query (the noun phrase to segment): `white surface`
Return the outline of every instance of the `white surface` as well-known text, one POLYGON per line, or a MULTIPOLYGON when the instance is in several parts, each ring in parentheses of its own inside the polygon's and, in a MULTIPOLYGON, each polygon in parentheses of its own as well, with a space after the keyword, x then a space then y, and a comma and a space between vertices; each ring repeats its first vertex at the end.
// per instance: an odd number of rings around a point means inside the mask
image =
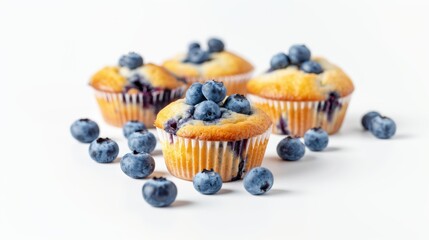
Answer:
POLYGON ((60 3, 56 1, 0 1, 0 65, 2 89, 0 96, 1 113, 0 222, 0 239, 76 239, 93 237, 97 239, 228 239, 232 238, 300 239, 428 239, 429 201, 428 107, 428 90, 427 65, 429 61, 428 1, 356 1, 348 3, 341 1, 259 1, 255 2, 241 1, 119 1, 111 4, 104 1, 60 3), (104 125, 87 83, 89 76, 105 64, 115 63, 120 54, 133 50, 143 53, 146 61, 158 62, 185 48, 188 42, 194 39, 204 40, 211 36, 220 36, 226 41, 227 47, 250 59, 257 67, 257 72, 264 70, 273 54, 286 50, 292 43, 306 43, 316 55, 323 55, 343 67, 354 80, 356 90, 342 132, 330 139, 329 149, 321 153, 308 152, 302 161, 292 163, 279 161, 274 149, 280 137, 272 136, 263 165, 275 172, 275 186, 266 196, 254 197, 245 192, 241 182, 225 184, 221 195, 203 196, 193 190, 192 184, 169 176, 167 172, 159 148, 155 153, 157 174, 168 176, 177 184, 179 191, 177 201, 171 208, 155 209, 146 204, 140 194, 144 180, 132 180, 122 173, 117 163, 101 165, 89 159, 86 146, 75 142, 69 134, 69 126, 76 118, 89 117, 100 123, 102 136, 109 136, 119 142, 122 156, 128 151, 120 130, 104 125), (378 140, 360 129, 360 116, 373 108, 397 120, 398 132, 394 139, 387 141, 378 140))

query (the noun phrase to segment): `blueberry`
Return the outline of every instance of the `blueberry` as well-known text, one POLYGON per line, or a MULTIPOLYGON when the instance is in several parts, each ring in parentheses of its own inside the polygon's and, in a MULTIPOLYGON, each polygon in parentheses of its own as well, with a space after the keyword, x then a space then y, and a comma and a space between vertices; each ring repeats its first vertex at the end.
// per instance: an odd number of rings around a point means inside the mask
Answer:
POLYGON ((254 195, 260 195, 265 193, 269 191, 271 188, 274 182, 273 175, 270 170, 267 169, 263 167, 258 167, 251 169, 245 176, 243 180, 244 188, 250 193, 254 195))
POLYGON ((149 154, 145 153, 139 153, 135 151, 132 153, 128 153, 126 154, 121 158, 120 165, 123 172, 130 177, 133 178, 139 179, 144 178, 152 174, 155 168, 155 162, 153 158, 149 154))
POLYGON ((136 131, 129 135, 128 140, 128 144, 129 148, 133 151, 148 153, 150 153, 155 149, 156 143, 156 139, 154 135, 150 132, 146 130, 142 130, 140 131, 136 131))
POLYGON ((74 121, 70 128, 71 133, 74 138, 80 142, 85 143, 90 143, 96 139, 99 135, 99 128, 97 124, 97 123, 89 119, 81 119, 74 121))
POLYGON ((219 39, 215 38, 212 38, 208 40, 208 46, 209 52, 213 53, 214 52, 221 52, 223 51, 225 47, 223 42, 219 39))
POLYGON ((289 64, 290 61, 288 56, 286 54, 282 53, 279 53, 275 55, 271 58, 270 65, 272 70, 286 68, 289 64))
POLYGON ((119 61, 119 65, 122 67, 127 67, 130 69, 135 69, 143 65, 143 58, 138 54, 134 52, 131 52, 127 54, 122 56, 119 61))
POLYGON ((203 84, 196 82, 197 83, 193 83, 186 92, 186 98, 185 96, 186 101, 185 102, 190 105, 195 105, 205 100, 205 98, 202 92, 202 90, 203 84))
POLYGON ((202 88, 202 92, 205 98, 214 102, 217 103, 221 102, 226 96, 226 89, 223 83, 224 82, 219 82, 212 80, 210 80, 205 83, 204 84, 202 88))
POLYGON ((371 124, 370 130, 374 136, 380 139, 388 139, 390 138, 395 134, 396 130, 396 126, 395 122, 391 119, 387 117, 383 116, 377 116, 372 119, 371 124))
POLYGON ((319 128, 312 128, 307 131, 304 135, 304 142, 307 147, 312 151, 320 151, 324 150, 327 146, 329 141, 329 137, 326 131, 325 132, 322 128, 318 127, 319 128))
POLYGON ((375 111, 372 111, 367 113, 362 117, 361 122, 362 125, 365 130, 370 130, 371 126, 372 119, 375 117, 380 116, 381 116, 380 113, 379 113, 375 111))
POLYGON ((134 120, 133 120, 125 123, 123 127, 123 135, 127 138, 133 133, 136 131, 147 130, 146 126, 141 122, 134 120))
POLYGON ((322 66, 318 63, 310 60, 303 63, 302 64, 300 67, 301 70, 307 73, 312 73, 319 74, 323 72, 323 70, 322 66))
POLYGON ((193 185, 196 190, 201 193, 207 195, 215 194, 216 193, 221 189, 222 185, 222 180, 220 175, 212 170, 208 170, 204 169, 203 171, 195 175, 193 179, 193 185))
POLYGON ((98 139, 92 142, 89 147, 89 151, 90 157, 94 160, 99 163, 110 163, 114 161, 118 155, 119 151, 119 147, 117 143, 114 141, 108 138, 98 138, 98 139))
POLYGON ((144 200, 154 207, 165 207, 171 205, 175 200, 177 196, 177 189, 176 185, 172 182, 162 177, 158 178, 154 177, 153 179, 149 180, 143 185, 142 190, 144 200))
POLYGON ((200 49, 201 48, 199 43, 197 42, 192 42, 190 45, 189 43, 188 50, 189 51, 193 49, 200 49))
POLYGON ((251 112, 251 108, 250 103, 244 95, 236 94, 232 94, 234 95, 231 95, 226 99, 224 104, 223 107, 225 107, 225 108, 235 112, 249 115, 251 112))
POLYGON ((220 107, 214 102, 210 100, 206 100, 196 105, 194 113, 194 119, 205 121, 211 121, 220 118, 221 114, 220 107))
POLYGON ((196 64, 200 64, 210 59, 210 57, 209 53, 198 48, 192 48, 194 49, 190 49, 187 55, 186 61, 196 64))
POLYGON ((299 65, 304 62, 310 60, 311 54, 310 50, 304 45, 294 45, 289 48, 289 58, 291 63, 295 65, 299 65))
POLYGON ((305 152, 305 145, 301 142, 299 137, 293 137, 289 136, 281 140, 277 146, 277 153, 280 158, 287 161, 296 161, 300 159, 304 156, 305 152))

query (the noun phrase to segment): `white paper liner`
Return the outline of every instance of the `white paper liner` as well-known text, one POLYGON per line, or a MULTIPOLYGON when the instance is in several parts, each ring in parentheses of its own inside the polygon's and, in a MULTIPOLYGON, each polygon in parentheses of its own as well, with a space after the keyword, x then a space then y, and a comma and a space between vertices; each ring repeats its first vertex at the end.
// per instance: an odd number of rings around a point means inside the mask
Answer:
POLYGON ((158 137, 162 147, 164 156, 168 170, 173 175, 182 179, 188 180, 192 180, 195 174, 205 169, 212 169, 221 175, 223 182, 238 180, 244 177, 245 173, 251 169, 261 165, 271 131, 270 128, 264 133, 248 139, 233 141, 211 141, 194 139, 181 137, 167 132, 162 129, 157 128, 158 137), (174 144, 178 144, 182 153, 177 155, 183 156, 173 161, 169 160, 164 150, 174 144), (234 153, 234 148, 239 148, 238 153, 234 153), (241 161, 243 161, 241 171, 239 166, 241 161))
POLYGON ((273 123, 272 130, 274 134, 303 136, 304 133, 309 129, 315 127, 321 127, 330 134, 337 132, 341 126, 351 98, 351 94, 347 96, 338 99, 338 101, 342 106, 335 108, 331 116, 331 120, 328 119, 328 116, 325 112, 318 110, 318 106, 324 107, 326 101, 286 101, 266 99, 252 94, 248 94, 247 97, 249 101, 257 105, 268 105, 270 109, 268 112, 264 107, 263 109, 272 119, 273 123), (279 121, 281 117, 286 121, 288 133, 285 133, 279 129, 279 121), (309 110, 311 115, 307 115, 305 119, 301 119, 309 110))

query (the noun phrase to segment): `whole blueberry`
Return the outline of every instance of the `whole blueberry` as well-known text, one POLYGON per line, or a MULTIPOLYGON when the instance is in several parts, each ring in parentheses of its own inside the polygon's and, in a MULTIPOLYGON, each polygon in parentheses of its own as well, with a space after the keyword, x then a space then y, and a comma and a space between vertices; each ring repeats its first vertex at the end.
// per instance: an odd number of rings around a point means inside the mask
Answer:
POLYGON ((243 180, 244 188, 250 193, 254 195, 260 195, 265 193, 269 191, 271 188, 273 184, 274 180, 273 175, 270 170, 267 169, 263 167, 257 167, 252 169, 245 175, 245 176, 243 180))
POLYGON ((153 179, 149 180, 144 184, 142 188, 142 192, 144 200, 154 207, 165 207, 171 205, 175 200, 177 196, 177 189, 176 185, 172 182, 162 177, 158 178, 154 177, 153 179))
POLYGON ((308 73, 310 73, 319 74, 323 72, 323 69, 319 63, 309 60, 311 61, 307 61, 301 64, 300 69, 305 72, 308 73))
POLYGON ((190 105, 195 105, 205 100, 206 100, 202 92, 203 83, 196 82, 192 84, 186 92, 185 102, 190 105))
POLYGON ((201 193, 207 195, 215 194, 216 193, 221 189, 222 185, 222 180, 220 175, 212 170, 207 170, 205 169, 201 172, 196 174, 194 178, 193 179, 193 185, 196 190, 201 193))
POLYGON ((196 49, 200 49, 201 47, 199 43, 197 42, 193 42, 189 44, 188 49, 189 50, 196 49))
POLYGON ((380 113, 379 113, 375 111, 371 111, 367 113, 362 117, 361 122, 362 125, 365 130, 369 130, 371 129, 371 125, 372 119, 378 116, 381 116, 380 113))
POLYGON ((396 126, 395 122, 391 119, 387 117, 383 116, 377 116, 372 119, 371 124, 370 130, 374 136, 380 139, 388 139, 390 138, 395 134, 396 130, 396 126))
POLYGON ((270 65, 272 70, 280 69, 285 68, 288 66, 290 61, 288 56, 286 54, 282 53, 279 53, 275 55, 271 58, 270 65))
POLYGON ((287 161, 296 161, 300 159, 304 156, 305 152, 305 145, 301 142, 299 137, 293 137, 289 136, 281 140, 277 146, 277 153, 280 158, 287 161))
POLYGON ((226 99, 224 104, 223 107, 230 110, 238 113, 245 114, 249 115, 251 112, 251 108, 250 103, 244 95, 236 94, 232 94, 234 95, 231 95, 226 99))
POLYGON ((143 58, 138 54, 134 52, 131 52, 127 54, 122 56, 119 61, 119 65, 122 67, 127 67, 130 69, 135 69, 143 65, 143 58))
POLYGON ((310 50, 304 45, 300 45, 296 44, 298 45, 294 45, 289 48, 289 58, 291 63, 295 65, 300 65, 300 64, 309 60, 310 60, 311 54, 310 50))
POLYGON ((221 52, 223 51, 225 47, 223 42, 219 39, 215 38, 212 38, 208 40, 208 46, 209 52, 213 53, 214 52, 221 52))
POLYGON ((118 155, 119 153, 119 148, 118 144, 114 141, 108 138, 98 138, 98 139, 92 142, 89 147, 89 151, 90 157, 94 160, 99 163, 110 163, 114 161, 118 155))
POLYGON ((135 151, 132 153, 128 153, 126 154, 121 158, 120 165, 123 172, 130 177, 133 178, 139 179, 144 178, 152 174, 155 168, 155 162, 153 158, 149 154, 145 153, 139 153, 135 151))
POLYGON ((220 118, 221 114, 220 107, 214 102, 210 100, 206 100, 196 105, 194 113, 194 119, 205 121, 211 121, 220 118))
POLYGON ((210 59, 210 57, 209 53, 198 48, 194 48, 189 50, 187 56, 186 60, 189 62, 196 64, 200 64, 210 59))
POLYGON ((324 150, 327 146, 329 141, 329 137, 326 131, 319 127, 317 128, 312 128, 306 131, 304 135, 304 142, 307 147, 312 151, 320 151, 324 150))
POLYGON ((129 135, 128 140, 128 144, 129 148, 133 151, 148 153, 152 153, 155 148, 156 144, 156 139, 154 135, 150 132, 146 130, 142 130, 140 131, 136 131, 129 135))
POLYGON ((136 131, 138 131, 147 130, 146 126, 141 122, 134 120, 133 120, 125 123, 123 127, 123 133, 126 138, 127 138, 133 133, 136 131))
POLYGON ((217 103, 221 102, 226 96, 226 89, 223 83, 224 82, 218 82, 214 80, 210 80, 206 82, 205 82, 202 87, 202 92, 205 98, 214 102, 217 103))
POLYGON ((74 122, 73 123, 70 128, 70 131, 73 137, 80 142, 85 143, 90 143, 96 139, 99 135, 99 128, 97 123, 89 119, 83 118, 84 119, 79 119, 74 122))

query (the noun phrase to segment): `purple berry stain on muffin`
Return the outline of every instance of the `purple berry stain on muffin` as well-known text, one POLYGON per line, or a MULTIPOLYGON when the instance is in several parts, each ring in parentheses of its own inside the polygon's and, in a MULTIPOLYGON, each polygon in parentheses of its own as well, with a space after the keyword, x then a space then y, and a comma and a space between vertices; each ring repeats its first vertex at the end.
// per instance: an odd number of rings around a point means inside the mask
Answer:
POLYGON ((319 103, 317 107, 317 111, 319 112, 323 112, 327 114, 327 118, 330 123, 333 119, 333 116, 335 112, 337 109, 341 109, 342 105, 340 101, 339 100, 340 97, 338 93, 336 92, 330 92, 327 98, 323 103, 319 103))
POLYGON ((279 120, 276 126, 279 131, 280 129, 280 132, 284 135, 290 135, 290 130, 289 132, 288 126, 287 119, 282 116, 279 119, 279 120))

